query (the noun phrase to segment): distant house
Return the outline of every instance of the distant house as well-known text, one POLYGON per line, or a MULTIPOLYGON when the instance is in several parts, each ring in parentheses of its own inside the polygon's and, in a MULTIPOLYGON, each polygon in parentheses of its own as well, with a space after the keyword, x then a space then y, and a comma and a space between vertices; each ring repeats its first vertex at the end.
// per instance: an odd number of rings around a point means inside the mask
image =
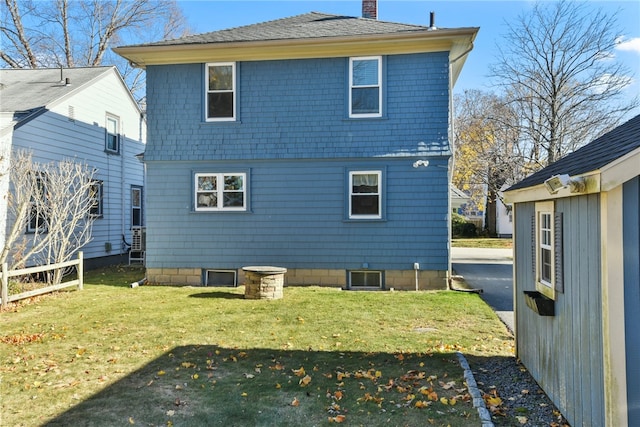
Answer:
POLYGON ((514 270, 517 355, 572 426, 640 426, 640 125, 640 115, 629 121, 508 189, 504 194, 514 206, 514 270))
POLYGON ((449 246, 452 88, 470 51, 478 28, 449 29, 385 22, 376 19, 342 16, 315 12, 237 28, 142 45, 119 47, 115 51, 147 71, 148 142, 144 157, 148 175, 147 276, 151 282, 199 285, 238 284, 243 265, 273 265, 287 268, 286 283, 335 286, 353 289, 411 289, 444 288, 450 263, 449 246))
MULTIPOLYGON (((2 169, 7 172, 12 152, 19 150, 31 150, 34 162, 45 163, 66 158, 80 161, 96 169, 95 180, 97 200, 93 230, 93 240, 82 248, 87 266, 123 261, 131 238, 131 227, 143 225, 143 193, 144 181, 143 164, 135 157, 145 150, 145 125, 141 112, 115 67, 62 69, 0 69, 0 140, 2 169)), ((0 247, 4 244, 6 230, 13 222, 7 214, 6 198, 0 199, 0 247)), ((0 177, 0 194, 7 194, 10 188, 8 173, 0 177)), ((28 224, 25 233, 31 232, 28 224)))

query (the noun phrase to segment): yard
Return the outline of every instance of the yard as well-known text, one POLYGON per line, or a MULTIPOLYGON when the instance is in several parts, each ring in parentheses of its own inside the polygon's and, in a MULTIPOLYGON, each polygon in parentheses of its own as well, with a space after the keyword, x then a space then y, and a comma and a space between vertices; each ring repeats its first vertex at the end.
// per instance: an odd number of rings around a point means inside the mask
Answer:
MULTIPOLYGON (((1 313, 0 352, 0 426, 62 425, 141 425, 146 426, 245 425, 394 425, 477 426, 481 423, 467 392, 455 351, 460 351, 472 360, 513 356, 513 340, 492 311, 476 294, 449 292, 353 292, 317 287, 286 287, 282 301, 243 300, 243 288, 145 287, 130 288, 128 284, 143 277, 141 268, 120 268, 86 273, 85 290, 61 292, 16 305, 1 313)), ((500 405, 499 397, 486 395, 491 404, 500 405)))

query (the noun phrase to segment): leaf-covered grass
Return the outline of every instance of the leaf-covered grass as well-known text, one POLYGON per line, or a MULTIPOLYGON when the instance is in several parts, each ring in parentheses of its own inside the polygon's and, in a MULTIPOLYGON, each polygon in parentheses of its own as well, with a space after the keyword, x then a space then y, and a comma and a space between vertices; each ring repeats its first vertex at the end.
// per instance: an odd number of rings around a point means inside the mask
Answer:
POLYGON ((87 273, 85 290, 61 292, 0 313, 3 328, 0 334, 0 424, 4 426, 63 425, 142 425, 146 426, 251 425, 325 425, 342 422, 346 425, 479 425, 479 418, 464 387, 462 372, 455 355, 457 350, 474 357, 512 356, 513 341, 489 307, 473 294, 450 292, 354 292, 315 287, 286 287, 281 301, 243 300, 243 288, 208 288, 143 286, 132 289, 127 285, 143 276, 140 268, 127 268, 87 273))
POLYGON ((452 247, 480 248, 492 248, 509 249, 513 247, 513 243, 511 238, 453 238, 452 241, 452 247))

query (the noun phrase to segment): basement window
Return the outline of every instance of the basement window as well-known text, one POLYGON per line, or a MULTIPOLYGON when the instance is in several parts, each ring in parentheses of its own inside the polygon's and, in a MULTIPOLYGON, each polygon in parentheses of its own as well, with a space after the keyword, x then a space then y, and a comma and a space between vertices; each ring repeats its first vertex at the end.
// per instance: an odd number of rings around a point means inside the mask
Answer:
POLYGON ((235 270, 205 270, 205 286, 237 287, 237 275, 235 270))
POLYGON ((382 271, 349 271, 349 289, 382 289, 382 271))

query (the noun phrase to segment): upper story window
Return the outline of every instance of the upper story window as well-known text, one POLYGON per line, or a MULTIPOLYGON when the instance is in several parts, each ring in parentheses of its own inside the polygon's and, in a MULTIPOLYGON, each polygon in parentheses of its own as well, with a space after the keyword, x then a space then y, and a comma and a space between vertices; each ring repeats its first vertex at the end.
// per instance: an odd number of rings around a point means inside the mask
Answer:
POLYGON ((107 152, 115 153, 119 153, 120 148, 119 143, 119 131, 120 127, 119 118, 115 116, 108 115, 106 118, 106 139, 105 148, 107 152))
POLYGON ((206 66, 206 117, 207 121, 228 121, 235 120, 235 109, 236 97, 235 93, 236 79, 236 68, 235 63, 213 63, 206 66))
POLYGON ((242 211, 246 210, 246 173, 197 173, 195 176, 195 211, 202 211, 229 210, 242 211))
POLYGON ((381 208, 382 204, 381 183, 381 171, 353 171, 349 173, 349 218, 356 219, 379 219, 382 217, 381 208))
POLYGON ((362 57, 350 58, 349 75, 350 84, 349 101, 349 117, 382 117, 382 57, 377 57, 362 57))

